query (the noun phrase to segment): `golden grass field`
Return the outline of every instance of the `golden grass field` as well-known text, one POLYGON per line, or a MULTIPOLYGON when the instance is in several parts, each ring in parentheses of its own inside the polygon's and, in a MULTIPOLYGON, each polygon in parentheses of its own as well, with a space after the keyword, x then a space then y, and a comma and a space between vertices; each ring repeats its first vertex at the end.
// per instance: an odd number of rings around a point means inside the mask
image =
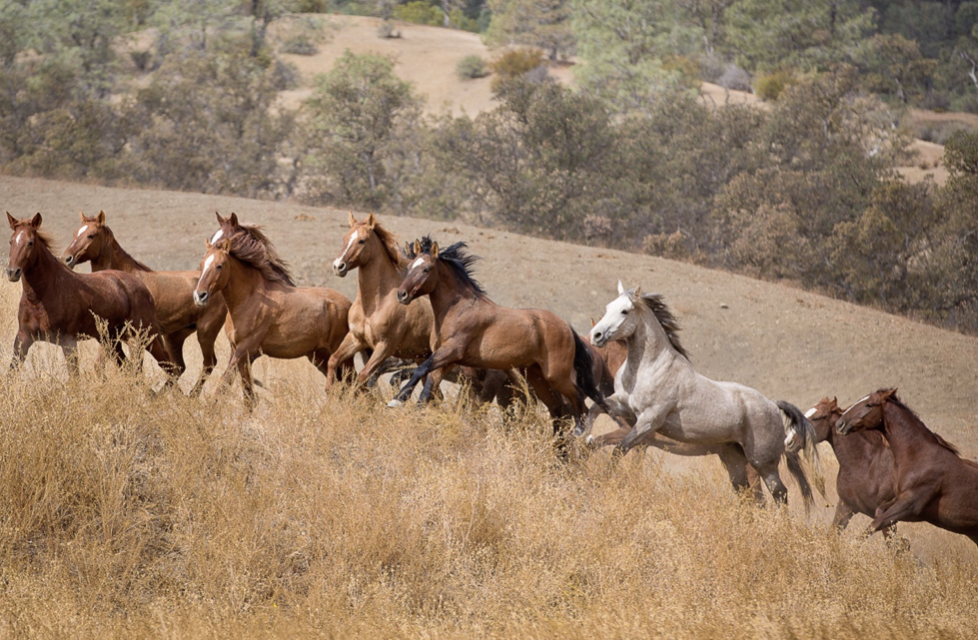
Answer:
MULTIPOLYGON (((110 368, 103 379, 93 371, 94 343, 82 349, 82 379, 70 380, 56 348, 35 346, 23 371, 4 375, 0 423, 0 637, 265 637, 594 638, 972 637, 978 621, 978 551, 970 541, 923 524, 900 525, 910 549, 888 548, 879 536, 861 537, 868 520, 858 515, 841 537, 827 527, 832 510, 820 504, 807 517, 789 477, 790 508, 754 507, 733 494, 718 462, 633 453, 614 466, 606 453, 572 449, 569 462, 557 462, 543 417, 534 410, 506 422, 497 410, 457 406, 452 395, 437 407, 388 410, 386 388, 366 397, 322 394, 322 377, 306 361, 257 361, 255 375, 266 383, 254 413, 245 411, 239 387, 217 397, 213 380, 200 400, 177 393, 152 393, 163 381, 155 364, 142 376, 110 368)), ((614 295, 615 279, 663 293, 684 327, 682 337, 699 371, 713 378, 737 380, 805 409, 827 394, 846 404, 880 386, 894 386, 927 423, 975 458, 978 340, 786 287, 645 256, 545 241, 453 223, 384 217, 404 241, 428 232, 445 243, 466 239, 478 256, 477 275, 494 299, 506 305, 549 307, 584 331, 614 295)), ((41 211, 60 251, 77 226, 77 210, 103 210, 123 247, 156 268, 194 268, 214 228, 214 209, 262 224, 305 284, 332 286, 352 295, 355 278, 337 279, 327 268, 341 247, 346 211, 191 194, 119 189, 0 176, 0 205, 20 218, 41 211)), ((0 284, 0 360, 10 356, 20 284, 0 284)), ((190 339, 185 390, 199 366, 199 351, 190 339)), ((824 468, 834 479, 835 458, 822 448, 824 468)))

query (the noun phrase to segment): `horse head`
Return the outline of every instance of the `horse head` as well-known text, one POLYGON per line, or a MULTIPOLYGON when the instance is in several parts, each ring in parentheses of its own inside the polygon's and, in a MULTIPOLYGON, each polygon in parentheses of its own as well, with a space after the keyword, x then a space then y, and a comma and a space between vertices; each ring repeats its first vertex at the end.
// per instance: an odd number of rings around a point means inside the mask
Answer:
POLYGON ((637 321, 636 304, 641 295, 640 287, 627 291, 619 280, 618 285, 619 296, 607 304, 605 314, 591 329, 589 339, 594 346, 601 348, 610 341, 626 339, 634 333, 637 321))
POLYGON ((432 241, 427 236, 423 242, 417 240, 409 249, 408 257, 411 261, 406 274, 397 292, 397 298, 400 303, 406 305, 418 297, 432 293, 438 281, 437 270, 437 262, 439 254, 439 247, 437 242, 432 241))
POLYGON ((30 219, 18 220, 7 211, 8 222, 13 232, 10 241, 10 247, 7 276, 11 282, 19 281, 25 269, 33 265, 36 261, 38 253, 35 245, 41 244, 47 246, 47 240, 38 233, 43 217, 38 213, 30 219))
MULTIPOLYGON (((827 439, 832 428, 844 411, 838 406, 837 399, 825 397, 813 407, 806 412, 805 416, 813 425, 816 435, 816 442, 821 442, 827 439)), ((795 432, 794 425, 788 430, 788 434, 785 440, 785 446, 787 450, 794 451, 800 446, 800 436, 795 432)))
POLYGON ((79 215, 82 225, 76 232, 71 242, 61 255, 61 259, 69 268, 73 268, 79 264, 96 259, 100 256, 105 244, 106 228, 104 211, 100 211, 96 216, 90 217, 86 216, 80 210, 79 215))
POLYGON ((231 242, 229 238, 225 238, 215 245, 207 240, 207 251, 202 259, 200 268, 201 272, 193 294, 194 303, 200 307, 204 307, 213 295, 226 287, 230 277, 230 269, 225 268, 228 261, 231 249, 231 242))
POLYGON ((340 277, 344 277, 349 271, 358 267, 368 261, 371 256, 369 239, 374 236, 374 232, 377 222, 374 214, 370 213, 368 217, 358 222, 351 211, 349 217, 350 229, 343 238, 343 249, 340 254, 333 262, 333 272, 340 277))
POLYGON ((883 429, 883 406, 888 399, 896 393, 896 388, 891 389, 882 389, 872 393, 850 406, 840 417, 836 423, 837 432, 844 435, 852 431, 868 429, 883 429))

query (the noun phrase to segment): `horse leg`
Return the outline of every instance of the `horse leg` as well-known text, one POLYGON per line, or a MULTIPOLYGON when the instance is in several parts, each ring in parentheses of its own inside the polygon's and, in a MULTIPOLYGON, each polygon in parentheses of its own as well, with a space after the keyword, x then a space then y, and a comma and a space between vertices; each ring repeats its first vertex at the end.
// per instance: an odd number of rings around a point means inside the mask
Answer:
POLYGON ((561 419, 567 416, 562 395, 554 389, 542 375, 538 368, 534 366, 527 369, 526 374, 527 384, 536 396, 547 408, 552 420, 554 437, 560 433, 561 419))
POLYGON ((252 358, 240 358, 237 365, 241 380, 245 403, 249 411, 253 410, 257 402, 252 379, 251 370, 252 358))
POLYGON ((720 448, 716 453, 727 472, 733 488, 737 493, 751 491, 755 504, 762 505, 764 501, 764 497, 756 471, 750 466, 742 448, 736 444, 729 444, 720 448))
POLYGON ((34 342, 34 337, 30 334, 19 330, 14 341, 12 358, 10 364, 10 369, 13 370, 19 368, 26 358, 29 350, 34 342))
MULTIPOLYGON (((337 349, 328 358, 325 372, 326 380, 324 390, 328 393, 337 380, 337 374, 341 367, 344 372, 352 369, 352 358, 358 353, 367 349, 367 345, 361 341, 351 332, 346 335, 337 349), (346 366, 349 361, 350 366, 346 366)), ((358 385, 360 378, 358 375, 358 385)))
POLYGON ((870 534, 895 524, 901 520, 914 519, 919 516, 928 502, 933 498, 935 491, 930 490, 926 487, 916 487, 914 491, 904 491, 885 510, 881 511, 882 507, 877 509, 876 516, 870 525, 870 534))
POLYGON ((183 351, 183 346, 185 341, 193 331, 184 329, 177 332, 166 334, 162 336, 164 346, 170 357, 171 363, 171 368, 170 373, 175 380, 180 378, 185 371, 186 367, 183 351))
POLYGON ((787 504, 787 489, 779 475, 777 462, 760 465, 752 463, 764 482, 777 504, 787 504))
MULTIPOLYGON (((77 349, 77 340, 73 337, 66 337, 59 340, 59 344, 67 364, 70 377, 79 377, 79 361, 77 349)), ((25 348, 20 360, 22 361, 27 352, 25 348)), ((15 347, 15 359, 19 353, 15 347)))
MULTIPOLYGON (((397 406, 404 403, 410 396, 414 388, 421 380, 425 376, 432 371, 442 368, 457 361, 464 352, 465 344, 451 343, 440 348, 430 356, 415 370, 410 379, 388 406, 397 406)), ((378 356, 375 351, 374 357, 378 356)))
POLYGON ((835 512, 833 516, 832 524, 840 533, 845 530, 854 513, 853 509, 842 500, 840 499, 837 504, 835 512))
POLYGON ((632 448, 640 444, 643 439, 652 435, 663 425, 671 408, 664 405, 652 405, 644 410, 637 416, 635 426, 631 431, 616 447, 614 451, 614 456, 624 456, 632 448))
POLYGON ((439 368, 428 373, 421 393, 419 397, 419 405, 429 402, 432 395, 434 395, 440 399, 442 395, 440 391, 440 384, 445 374, 445 368, 439 368))
MULTIPOLYGON (((163 388, 168 388, 173 386, 179 374, 175 372, 174 362, 169 351, 165 345, 164 340, 160 333, 155 333, 150 341, 146 346, 146 350, 151 354, 165 374, 166 378, 163 388)), ((142 359, 141 354, 133 353, 132 356, 134 360, 138 358, 137 362, 141 365, 142 359)), ((182 344, 181 346, 181 359, 182 357, 182 344)))

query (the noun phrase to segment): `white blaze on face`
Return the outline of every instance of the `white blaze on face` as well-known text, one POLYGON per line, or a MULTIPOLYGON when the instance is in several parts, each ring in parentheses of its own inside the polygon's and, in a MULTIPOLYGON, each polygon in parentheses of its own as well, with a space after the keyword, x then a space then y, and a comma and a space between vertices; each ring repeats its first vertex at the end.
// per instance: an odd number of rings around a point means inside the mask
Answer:
POLYGON ((211 266, 214 260, 214 255, 211 255, 206 258, 202 272, 200 277, 198 281, 198 289, 201 281, 203 283, 204 276, 208 270, 211 266))
POLYGON ((84 224, 81 228, 80 227, 76 233, 76 237, 80 237, 87 231, 88 227, 87 223, 85 226, 84 224))
POLYGON ((810 409, 803 415, 808 419, 812 419, 811 418, 816 412, 816 408, 814 407, 810 409))
POLYGON ((424 260, 423 257, 419 257, 411 264, 410 269, 414 269, 423 264, 424 260))
POLYGON ((26 231, 22 230, 17 233, 14 239, 14 244, 19 247, 23 244, 25 235, 26 235, 26 231))
POLYGON ((213 236, 210 241, 210 244, 215 244, 220 240, 223 235, 223 229, 219 229, 213 236))
POLYGON ((354 233, 351 237, 347 245, 340 256, 334 262, 334 267, 337 267, 345 261, 344 259, 358 238, 359 233, 354 233))

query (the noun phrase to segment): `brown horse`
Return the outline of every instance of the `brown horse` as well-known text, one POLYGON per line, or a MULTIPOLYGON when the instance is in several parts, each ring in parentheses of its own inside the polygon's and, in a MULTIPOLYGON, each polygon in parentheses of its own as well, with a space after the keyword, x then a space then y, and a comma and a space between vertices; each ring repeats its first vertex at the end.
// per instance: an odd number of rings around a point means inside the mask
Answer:
MULTIPOLYGON (((838 406, 836 399, 824 398, 805 414, 815 429, 815 443, 827 441, 833 449, 839 464, 836 487, 839 498, 833 519, 833 525, 844 531, 855 512, 874 518, 878 507, 895 499, 893 454, 880 431, 867 430, 856 432, 844 437, 837 434, 834 427, 845 411, 838 406)), ((895 529, 895 525, 883 529, 884 536, 890 537, 895 529)))
MULTIPOLYGON (((25 358, 34 342, 41 340, 59 345, 65 355, 71 375, 78 375, 76 352, 78 338, 99 338, 98 321, 106 322, 107 336, 113 343, 112 354, 119 363, 126 357, 120 342, 148 331, 149 337, 146 348, 165 371, 170 372, 172 361, 161 339, 151 293, 137 277, 118 271, 107 271, 91 274, 75 274, 51 253, 49 238, 39 230, 42 220, 40 212, 30 219, 18 220, 7 213, 8 222, 12 230, 7 277, 12 282, 22 281, 23 291, 18 310, 19 329, 15 338, 11 367, 16 368, 25 358)), ((135 354, 131 357, 141 363, 135 354)))
POLYGON ((884 389, 873 393, 854 404, 842 414, 837 423, 838 432, 844 435, 854 431, 873 430, 882 431, 892 450, 895 474, 895 496, 878 507, 869 529, 874 532, 902 521, 925 521, 944 529, 967 536, 978 545, 978 467, 963 461, 956 448, 928 429, 918 417, 897 398, 895 389, 884 389))
POLYGON ((358 269, 358 290, 349 315, 349 333, 329 360, 326 385, 327 392, 335 382, 337 367, 361 351, 372 351, 363 368, 357 375, 356 382, 360 389, 390 356, 420 363, 431 355, 436 339, 431 302, 424 298, 406 306, 399 304, 396 296, 406 265, 397 247, 395 237, 378 222, 372 213, 359 222, 350 212, 349 219, 350 229, 343 238, 343 250, 333 263, 334 274, 344 278, 352 269, 358 269))
MULTIPOLYGON (((564 417, 563 404, 565 398, 577 423, 585 412, 585 395, 602 404, 604 400, 594 383, 590 351, 570 325, 549 311, 532 309, 515 309, 499 306, 492 302, 471 275, 470 268, 476 258, 466 253, 464 243, 457 243, 440 252, 437 243, 426 237, 414 243, 409 269, 397 292, 397 301, 406 306, 421 295, 429 296, 434 314, 437 337, 437 349, 415 372, 392 404, 404 403, 424 374, 451 365, 459 365, 490 369, 526 368, 529 385, 555 418, 564 417)), ((420 400, 426 401, 431 391, 427 384, 420 400)))
MULTIPOLYGON (((296 287, 286 264, 279 259, 263 235, 244 233, 230 238, 224 237, 216 245, 207 240, 207 251, 201 262, 201 275, 193 294, 195 303, 203 307, 218 291, 223 293, 232 320, 229 337, 234 346, 228 367, 222 378, 222 388, 229 383, 236 369, 240 372, 246 400, 250 406, 255 400, 250 364, 260 354, 286 359, 306 357, 325 375, 328 360, 347 334, 347 317, 351 303, 345 296, 331 289, 296 287)), ((352 360, 342 364, 352 369, 352 360)))
POLYGON ((105 214, 101 210, 97 216, 88 217, 80 213, 82 225, 76 232, 74 238, 60 257, 72 270, 76 265, 91 261, 93 273, 109 269, 124 271, 138 277, 150 291, 153 297, 162 335, 175 364, 175 374, 178 378, 187 369, 182 351, 185 340, 196 331, 203 358, 203 367, 198 380, 190 392, 191 397, 197 395, 217 363, 215 343, 227 316, 227 307, 220 293, 203 308, 194 304, 193 293, 199 273, 194 271, 154 271, 134 258, 122 248, 105 222, 105 214))

